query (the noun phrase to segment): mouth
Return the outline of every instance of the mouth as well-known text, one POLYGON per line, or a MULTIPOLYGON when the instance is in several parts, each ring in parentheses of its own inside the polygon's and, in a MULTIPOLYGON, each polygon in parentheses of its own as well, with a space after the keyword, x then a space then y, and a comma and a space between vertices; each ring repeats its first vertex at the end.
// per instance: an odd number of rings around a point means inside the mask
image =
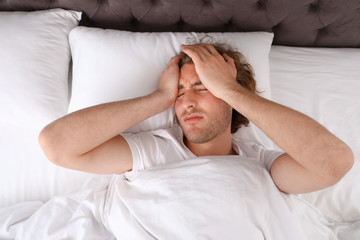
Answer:
POLYGON ((203 117, 199 115, 198 115, 190 114, 192 115, 188 115, 183 118, 183 119, 185 123, 190 123, 200 121, 203 117))

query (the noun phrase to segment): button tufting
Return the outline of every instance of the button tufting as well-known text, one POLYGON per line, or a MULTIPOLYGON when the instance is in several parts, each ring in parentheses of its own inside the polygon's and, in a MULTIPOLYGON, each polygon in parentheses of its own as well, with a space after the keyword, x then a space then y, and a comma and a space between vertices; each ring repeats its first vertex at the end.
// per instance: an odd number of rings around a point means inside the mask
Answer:
POLYGON ((314 2, 309 5, 309 12, 313 12, 317 13, 320 12, 320 0, 318 0, 314 2))
POLYGON ((329 33, 329 28, 328 27, 324 27, 319 29, 318 30, 318 35, 325 36, 323 35, 328 35, 329 33))
POLYGON ((185 23, 181 17, 180 19, 177 23, 178 26, 180 27, 184 25, 185 23))
POLYGON ((272 29, 273 32, 278 32, 281 27, 281 22, 279 22, 279 23, 273 26, 272 29))
POLYGON ((131 20, 131 25, 137 25, 139 23, 138 19, 133 16, 131 20))
POLYGON ((266 10, 267 8, 268 1, 266 0, 261 0, 257 1, 256 5, 259 10, 266 10))
POLYGON ((235 26, 233 22, 231 18, 224 26, 225 31, 231 31, 229 32, 234 31, 235 27, 235 26))
POLYGON ((203 1, 203 5, 208 6, 208 5, 212 5, 212 4, 211 0, 201 0, 203 1))
POLYGON ((178 22, 177 20, 176 26, 177 24, 176 28, 178 29, 176 29, 177 31, 182 32, 184 29, 186 24, 182 18, 180 18, 178 22))

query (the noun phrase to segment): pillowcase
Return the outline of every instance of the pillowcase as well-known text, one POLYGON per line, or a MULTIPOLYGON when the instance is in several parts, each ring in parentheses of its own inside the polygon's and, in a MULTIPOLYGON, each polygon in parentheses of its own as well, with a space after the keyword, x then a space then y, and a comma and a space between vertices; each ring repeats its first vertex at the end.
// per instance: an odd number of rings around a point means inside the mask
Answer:
MULTIPOLYGON (((77 27, 70 32, 70 42, 73 59, 73 74, 72 91, 69 112, 102 103, 138 97, 151 93, 156 90, 161 73, 166 67, 170 58, 180 52, 180 43, 192 43, 197 39, 207 35, 203 33, 137 33, 114 30, 106 30, 83 27, 77 27)), ((263 92, 263 96, 270 98, 269 67, 268 56, 274 33, 260 32, 252 32, 250 33, 210 33, 215 42, 228 44, 243 53, 254 69, 259 90, 263 92)), ((172 108, 136 125, 127 131, 136 132, 171 127, 175 116, 172 108)), ((253 126, 248 129, 242 128, 236 136, 245 138, 249 138, 270 145, 266 136, 253 126)))
POLYGON ((0 207, 27 200, 46 200, 60 188, 58 182, 65 178, 59 178, 60 172, 57 172, 41 151, 37 141, 38 135, 43 126, 61 116, 66 114, 68 105, 68 77, 70 58, 70 50, 68 40, 68 35, 71 29, 78 25, 82 13, 58 9, 30 12, 0 12, 0 42, 0 129, 1 133, 0 138, 0 207))
POLYGON ((329 218, 333 221, 351 221, 355 219, 360 219, 360 210, 359 206, 360 194, 360 189, 357 185, 360 181, 360 164, 359 160, 360 152, 360 97, 359 92, 360 86, 359 75, 360 49, 354 49, 307 48, 295 47, 273 46, 270 55, 270 59, 272 98, 275 101, 304 113, 308 115, 319 122, 352 148, 355 158, 355 164, 348 174, 338 183, 331 187, 312 193, 300 195, 301 197, 317 207, 329 218))
POLYGON ((3 37, 0 40, 1 51, 0 58, 0 92, 0 108, 2 112, 1 121, 6 122, 16 123, 21 126, 24 125, 35 124, 36 126, 43 125, 67 113, 68 99, 68 77, 70 57, 70 52, 68 42, 68 35, 71 29, 78 25, 82 13, 72 11, 68 11, 60 9, 53 9, 51 10, 32 12, 0 12, 0 32, 3 37))

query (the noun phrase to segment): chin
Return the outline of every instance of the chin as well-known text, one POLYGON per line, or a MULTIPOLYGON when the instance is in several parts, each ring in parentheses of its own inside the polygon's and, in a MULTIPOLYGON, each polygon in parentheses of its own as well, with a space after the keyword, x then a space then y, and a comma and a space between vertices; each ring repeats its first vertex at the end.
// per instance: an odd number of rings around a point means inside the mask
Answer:
POLYGON ((185 138, 186 136, 187 141, 194 143, 200 144, 205 143, 210 141, 215 138, 214 133, 213 135, 211 131, 205 131, 198 129, 194 129, 190 132, 184 132, 185 138))

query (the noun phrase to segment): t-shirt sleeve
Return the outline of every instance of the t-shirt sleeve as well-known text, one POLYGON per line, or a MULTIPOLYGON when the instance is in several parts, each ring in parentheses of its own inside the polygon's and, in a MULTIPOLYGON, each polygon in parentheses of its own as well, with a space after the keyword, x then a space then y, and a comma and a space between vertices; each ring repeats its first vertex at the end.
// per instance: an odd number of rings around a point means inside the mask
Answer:
POLYGON ((243 148, 243 149, 245 153, 248 157, 252 157, 256 159, 262 163, 266 168, 270 173, 270 171, 271 167, 276 158, 283 154, 284 153, 283 151, 268 149, 266 148, 262 145, 257 143, 251 142, 247 142, 243 148))
POLYGON ((157 144, 156 137, 146 132, 136 133, 137 134, 129 133, 124 133, 120 135, 127 141, 132 153, 133 166, 132 171, 137 171, 142 170, 147 168, 147 167, 152 165, 151 159, 156 159, 157 155, 158 148, 157 144))
POLYGON ((133 167, 132 171, 134 172, 146 169, 150 167, 160 165, 169 162, 174 161, 177 159, 181 159, 181 155, 174 145, 173 140, 164 130, 155 131, 135 133, 124 133, 120 135, 127 141, 132 153, 133 163, 133 167))
POLYGON ((263 162, 267 170, 270 172, 271 167, 273 163, 276 159, 277 158, 284 153, 284 152, 276 150, 270 150, 263 147, 260 153, 260 161, 263 162))

